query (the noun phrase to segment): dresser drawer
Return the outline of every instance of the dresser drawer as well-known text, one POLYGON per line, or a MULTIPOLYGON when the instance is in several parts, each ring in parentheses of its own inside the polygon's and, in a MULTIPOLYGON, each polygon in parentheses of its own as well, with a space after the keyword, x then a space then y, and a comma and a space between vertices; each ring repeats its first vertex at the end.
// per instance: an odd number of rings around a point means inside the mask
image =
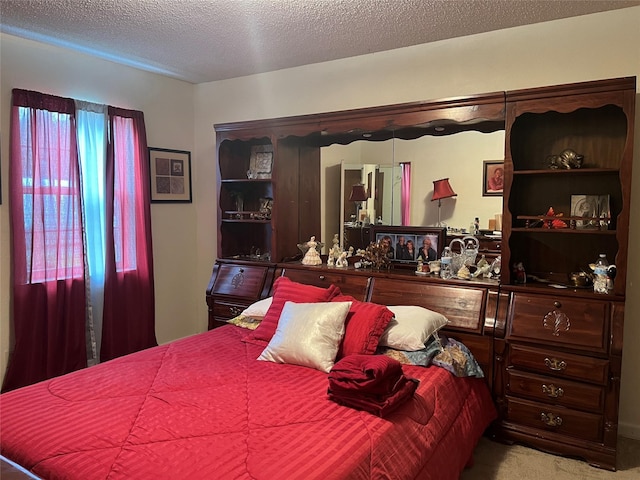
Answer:
POLYGON ((221 301, 215 298, 214 297, 213 308, 213 314, 216 320, 226 320, 231 319, 237 316, 249 306, 249 304, 229 302, 225 301, 221 301))
POLYGON ((567 408, 523 400, 507 396, 507 420, 512 422, 546 431, 558 433, 593 442, 600 442, 602 438, 603 416, 578 411, 567 408))
POLYGON ((525 397, 535 400, 582 410, 587 410, 597 413, 601 413, 604 405, 604 387, 567 380, 533 374, 519 371, 512 368, 507 368, 507 392, 512 395, 525 397))
POLYGON ((356 300, 365 301, 366 294, 369 283, 369 277, 358 275, 347 275, 334 271, 329 272, 325 270, 284 268, 282 273, 291 280, 300 283, 326 288, 333 284, 338 287, 344 295, 352 295, 356 300))
POLYGON ((523 346, 511 343, 508 364, 522 369, 560 377, 596 383, 600 385, 607 385, 609 372, 609 361, 603 359, 588 357, 549 350, 523 346))
POLYGON ((260 298, 268 271, 268 267, 245 265, 220 264, 218 271, 211 293, 215 295, 223 295, 246 298, 254 301, 260 298))
POLYGON ((609 303, 605 301, 590 300, 538 295, 515 294, 511 306, 511 327, 509 333, 510 339, 521 339, 527 341, 537 340, 549 344, 554 344, 585 349, 598 352, 606 353, 608 345, 608 323, 609 303))

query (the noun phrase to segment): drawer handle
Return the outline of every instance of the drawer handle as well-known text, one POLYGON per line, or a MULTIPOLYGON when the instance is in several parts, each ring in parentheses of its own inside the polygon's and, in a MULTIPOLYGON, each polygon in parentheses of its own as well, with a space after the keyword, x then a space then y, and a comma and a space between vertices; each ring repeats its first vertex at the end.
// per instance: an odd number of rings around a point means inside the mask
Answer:
POLYGON ((319 278, 320 280, 324 281, 326 277, 324 275, 320 275, 319 278))
POLYGON ((563 396, 564 392, 564 391, 561 387, 557 387, 553 384, 548 385, 544 384, 542 386, 542 390, 544 394, 551 398, 558 398, 563 396))
POLYGON ((563 360, 559 361, 558 359, 554 358, 549 359, 547 356, 544 361, 545 365, 551 370, 556 371, 562 371, 566 369, 567 365, 567 363, 563 360))
POLYGON ((557 308, 561 308, 562 305, 561 302, 557 301, 554 301, 554 307, 557 308))
POLYGON ((561 417, 552 413, 541 413, 541 421, 546 425, 552 427, 557 427, 561 426, 563 421, 561 417))
POLYGON ((233 316, 237 316, 241 314, 244 309, 240 307, 232 306, 229 309, 231 313, 233 316))

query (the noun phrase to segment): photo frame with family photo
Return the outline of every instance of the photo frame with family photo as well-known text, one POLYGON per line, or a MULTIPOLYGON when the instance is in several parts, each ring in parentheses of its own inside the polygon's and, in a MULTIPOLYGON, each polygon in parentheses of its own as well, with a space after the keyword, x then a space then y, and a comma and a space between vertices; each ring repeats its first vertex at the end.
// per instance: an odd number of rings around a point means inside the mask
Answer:
POLYGON ((387 242, 389 245, 389 257, 392 262, 400 264, 413 264, 417 263, 419 258, 426 262, 438 259, 441 255, 445 240, 445 228, 435 227, 388 226, 376 226, 371 229, 371 242, 387 242))

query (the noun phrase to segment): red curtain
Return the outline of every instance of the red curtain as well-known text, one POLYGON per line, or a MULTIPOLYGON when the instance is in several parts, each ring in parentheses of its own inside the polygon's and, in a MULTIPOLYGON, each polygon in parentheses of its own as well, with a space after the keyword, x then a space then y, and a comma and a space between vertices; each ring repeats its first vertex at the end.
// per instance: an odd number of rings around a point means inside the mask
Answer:
POLYGON ((154 321, 155 314, 150 209, 149 167, 144 119, 142 112, 109 107, 109 139, 107 153, 107 220, 106 237, 106 271, 101 359, 103 361, 156 345, 154 321), (134 237, 136 242, 126 242, 125 239, 134 237))
POLYGON ((85 325, 85 291, 79 172, 77 158, 73 100, 29 91, 14 89, 12 98, 9 175, 10 215, 13 251, 12 273, 15 346, 8 365, 3 385, 3 392, 72 371, 86 366, 85 325))
POLYGON ((407 162, 400 163, 401 171, 401 225, 411 225, 410 213, 411 193, 411 163, 407 162))

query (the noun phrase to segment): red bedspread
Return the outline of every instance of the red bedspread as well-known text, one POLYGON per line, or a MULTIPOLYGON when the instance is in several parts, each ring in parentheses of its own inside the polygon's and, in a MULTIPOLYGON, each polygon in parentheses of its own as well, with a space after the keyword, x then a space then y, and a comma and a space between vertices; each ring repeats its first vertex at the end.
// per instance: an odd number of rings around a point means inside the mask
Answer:
POLYGON ((239 341, 248 331, 232 325, 160 346, 0 396, 1 454, 46 479, 263 479, 409 479, 418 478, 457 479, 479 437, 495 415, 488 389, 481 379, 456 378, 442 368, 403 366, 407 375, 421 380, 415 398, 385 419, 338 405, 327 399, 327 374, 308 368, 255 360, 263 347, 239 341))

